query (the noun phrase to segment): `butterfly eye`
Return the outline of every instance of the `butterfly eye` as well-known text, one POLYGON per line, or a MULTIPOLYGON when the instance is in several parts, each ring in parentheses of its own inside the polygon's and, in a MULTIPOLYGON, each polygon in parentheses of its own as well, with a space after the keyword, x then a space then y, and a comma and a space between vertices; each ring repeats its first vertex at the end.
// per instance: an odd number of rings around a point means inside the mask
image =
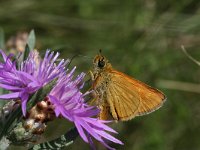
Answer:
POLYGON ((105 65, 105 61, 102 60, 98 62, 98 66, 99 68, 103 68, 105 65))

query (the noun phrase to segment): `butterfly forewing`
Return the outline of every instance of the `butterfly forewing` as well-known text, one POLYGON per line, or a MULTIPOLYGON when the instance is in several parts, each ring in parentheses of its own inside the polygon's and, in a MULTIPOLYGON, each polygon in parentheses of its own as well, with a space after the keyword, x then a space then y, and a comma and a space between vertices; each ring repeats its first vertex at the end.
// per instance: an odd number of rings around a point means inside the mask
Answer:
MULTIPOLYGON (((118 89, 118 96, 119 94, 122 99, 121 101, 123 104, 123 101, 130 102, 135 102, 136 100, 140 101, 140 105, 139 105, 137 110, 134 115, 138 116, 143 115, 150 113, 155 110, 159 108, 163 103, 166 99, 165 95, 161 92, 160 91, 149 86, 140 81, 137 80, 130 77, 129 76, 115 70, 113 70, 112 69, 111 74, 113 74, 112 80, 114 85, 116 86, 115 89, 119 88, 118 89), (131 99, 131 98, 129 99, 127 95, 126 99, 123 98, 125 97, 120 95, 124 93, 123 92, 119 90, 123 90, 126 95, 131 94, 135 92, 136 94, 134 95, 138 95, 131 99)), ((135 111, 135 107, 131 108, 135 111)))
POLYGON ((117 78, 119 77, 114 74, 112 74, 111 77, 111 81, 107 89, 107 93, 106 94, 108 103, 110 106, 110 111, 112 115, 115 120, 127 120, 131 119, 135 116, 136 116, 140 103, 140 97, 138 92, 136 88, 131 85, 133 84, 127 82, 126 79, 122 78, 117 78), (126 81, 126 84, 123 83, 125 83, 126 81))

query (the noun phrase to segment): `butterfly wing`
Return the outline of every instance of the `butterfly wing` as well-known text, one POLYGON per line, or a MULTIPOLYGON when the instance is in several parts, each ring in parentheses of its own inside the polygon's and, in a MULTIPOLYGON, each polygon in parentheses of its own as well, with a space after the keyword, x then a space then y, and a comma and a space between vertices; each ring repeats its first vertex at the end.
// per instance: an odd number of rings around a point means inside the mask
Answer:
MULTIPOLYGON (((126 78, 124 78, 116 74, 111 73, 110 75, 111 79, 106 91, 106 99, 108 104, 110 108, 110 110, 109 110, 114 120, 121 120, 126 121, 124 120, 129 120, 136 116, 138 108, 139 108, 140 104, 140 96, 135 86, 133 86, 131 82, 127 82, 126 78)), ((100 118, 104 118, 102 117, 101 116, 106 112, 101 111, 100 116, 100 118)), ((104 110, 106 109, 101 109, 104 110)))
POLYGON ((158 90, 149 86, 142 82, 132 78, 127 75, 124 74, 115 70, 111 70, 112 77, 111 82, 112 80, 112 83, 108 89, 108 101, 113 101, 115 107, 114 108, 116 109, 115 112, 120 112, 117 114, 121 115, 119 119, 122 120, 127 120, 132 118, 135 116, 139 116, 147 114, 152 112, 161 107, 164 102, 166 98, 164 94, 158 90))

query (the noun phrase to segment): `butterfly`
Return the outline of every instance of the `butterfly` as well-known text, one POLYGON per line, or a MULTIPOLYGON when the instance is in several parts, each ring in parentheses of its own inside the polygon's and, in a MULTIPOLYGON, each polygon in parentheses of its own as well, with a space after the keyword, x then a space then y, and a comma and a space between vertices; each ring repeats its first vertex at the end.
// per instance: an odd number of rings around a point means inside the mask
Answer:
POLYGON ((105 56, 102 56, 101 53, 98 55, 96 55, 93 61, 93 71, 89 72, 92 80, 92 89, 95 93, 96 97, 92 102, 100 108, 99 119, 103 120, 107 120, 126 121, 131 119, 137 116, 140 116, 148 114, 156 110, 162 106, 166 99, 166 96, 160 91, 146 84, 127 75, 114 69, 105 56))

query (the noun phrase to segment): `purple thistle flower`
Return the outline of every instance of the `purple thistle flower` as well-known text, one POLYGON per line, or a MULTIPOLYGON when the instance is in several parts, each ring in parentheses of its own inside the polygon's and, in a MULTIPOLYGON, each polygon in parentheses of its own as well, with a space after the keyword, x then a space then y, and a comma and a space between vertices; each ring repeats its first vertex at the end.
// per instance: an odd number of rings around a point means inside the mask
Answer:
POLYGON ((59 78, 56 85, 49 94, 48 96, 50 101, 54 106, 55 108, 54 112, 55 111, 56 116, 60 115, 74 123, 80 135, 85 142, 92 144, 91 137, 95 138, 97 140, 103 144, 105 146, 110 149, 114 149, 112 148, 106 144, 106 140, 112 141, 112 142, 120 144, 124 144, 123 143, 106 132, 106 131, 114 133, 118 133, 103 123, 105 123, 109 122, 107 121, 103 121, 93 117, 97 116, 99 112, 99 110, 95 107, 87 105, 84 101, 84 96, 86 96, 89 92, 85 94, 81 94, 80 90, 83 86, 83 79, 85 75, 84 73, 80 74, 77 78, 73 80, 73 75, 75 68, 71 71, 71 72, 66 75, 59 78))
POLYGON ((20 64, 18 68, 16 67, 16 63, 11 60, 12 55, 7 56, 1 49, 0 52, 3 58, 3 62, 0 62, 0 87, 8 90, 12 93, 0 95, 0 99, 20 99, 22 104, 22 110, 24 117, 26 114, 26 105, 30 95, 36 92, 41 88, 53 80, 57 78, 56 84, 48 95, 49 100, 54 107, 55 115, 63 117, 74 123, 80 135, 85 142, 89 143, 93 146, 92 138, 94 138, 108 148, 113 150, 106 142, 106 140, 119 144, 123 144, 122 142, 111 135, 107 132, 116 133, 116 131, 106 125, 109 121, 104 121, 94 118, 98 115, 99 111, 96 107, 90 106, 84 102, 84 98, 89 92, 82 94, 80 90, 82 89, 84 84, 83 79, 85 75, 83 72, 74 79, 73 80, 73 75, 75 70, 75 66, 68 74, 65 70, 65 65, 69 62, 62 60, 56 65, 56 61, 59 55, 58 53, 51 52, 47 50, 44 59, 40 59, 38 53, 35 51, 30 52, 28 58, 20 64))
POLYGON ((0 99, 16 99, 20 98, 21 100, 22 106, 22 110, 24 117, 26 114, 26 106, 29 96, 34 93, 48 83, 56 78, 61 74, 63 74, 65 68, 64 68, 67 62, 63 60, 57 65, 56 66, 55 62, 59 55, 59 53, 54 54, 54 52, 50 52, 48 49, 43 60, 39 59, 39 54, 35 51, 31 51, 28 57, 25 61, 20 64, 19 68, 16 68, 16 63, 11 61, 11 55, 7 56, 6 55, 2 50, 0 50, 0 54, 2 55, 4 62, 0 62, 0 87, 8 90, 12 92, 8 94, 0 95, 0 99))

